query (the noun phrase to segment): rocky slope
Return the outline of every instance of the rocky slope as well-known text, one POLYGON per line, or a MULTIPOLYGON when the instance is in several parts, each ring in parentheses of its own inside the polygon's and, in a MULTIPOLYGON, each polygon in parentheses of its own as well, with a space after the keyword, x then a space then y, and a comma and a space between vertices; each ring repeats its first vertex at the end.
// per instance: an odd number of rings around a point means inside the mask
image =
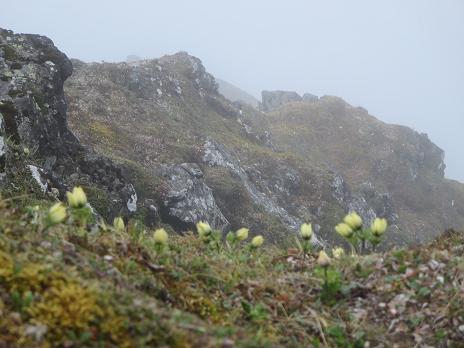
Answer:
POLYGON ((90 202, 97 212, 109 218, 117 214, 132 216, 148 225, 167 224, 179 233, 192 228, 197 220, 207 220, 216 228, 224 230, 248 225, 254 233, 265 233, 268 238, 281 242, 289 242, 289 235, 304 221, 313 221, 320 243, 334 243, 333 225, 349 210, 357 210, 368 222, 376 216, 386 217, 392 225, 389 243, 417 242, 431 237, 449 227, 460 227, 463 223, 464 185, 444 179, 443 152, 424 136, 404 127, 384 124, 368 114, 366 110, 350 106, 341 99, 281 91, 263 92, 262 112, 241 102, 231 102, 220 94, 214 77, 207 73, 200 60, 183 52, 157 59, 123 63, 84 63, 77 60, 69 61, 47 38, 31 35, 18 35, 1 30, 0 91, 3 132, 2 149, 3 186, 16 194, 35 190, 59 198, 73 185, 83 185, 89 194, 90 202), (62 88, 65 79, 67 106, 62 88))
POLYGON ((263 92, 262 113, 243 103, 229 101, 219 94, 214 78, 206 72, 198 59, 182 52, 171 56, 131 64, 89 63, 75 62, 75 72, 66 84, 66 94, 69 102, 71 127, 82 141, 123 165, 128 166, 145 179, 135 185, 140 196, 158 203, 162 219, 171 222, 176 229, 186 229, 193 218, 171 218, 170 198, 166 200, 163 195, 176 196, 178 201, 191 200, 194 189, 177 190, 173 184, 177 180, 165 175, 161 181, 157 171, 162 166, 199 165, 197 178, 212 190, 213 208, 193 213, 194 218, 205 217, 220 227, 248 225, 255 231, 265 231, 280 241, 304 220, 315 222, 321 239, 331 241, 333 224, 348 210, 358 210, 367 221, 382 215, 393 224, 390 243, 416 242, 432 237, 446 228, 464 224, 462 207, 464 200, 462 184, 444 179, 443 152, 424 135, 404 127, 384 124, 360 108, 353 107, 337 97, 319 97, 309 94, 301 96, 294 92, 263 92), (164 188, 164 192, 143 189, 155 181, 155 186, 164 188), (208 210, 218 212, 215 205, 222 213, 209 216, 208 210))
MULTIPOLYGON (((420 134, 406 127, 385 124, 373 117, 363 108, 351 106, 338 97, 323 97, 318 100, 306 101, 302 98, 296 101, 288 102, 284 99, 280 99, 280 104, 272 112, 268 113, 265 125, 271 133, 274 146, 281 150, 294 152, 309 161, 336 173, 337 178, 334 183, 336 199, 344 206, 361 212, 367 220, 376 215, 386 216, 399 227, 403 236, 411 241, 420 241, 425 237, 432 236, 444 228, 463 226, 463 184, 444 178, 444 152, 430 141, 426 134, 420 134)), ((274 98, 278 100, 281 92, 277 92, 274 98)))
POLYGON ((211 221, 217 228, 249 226, 255 231, 264 231, 274 239, 285 240, 289 231, 297 229, 303 220, 317 220, 321 224, 330 219, 334 210, 344 211, 331 196, 332 174, 310 165, 305 165, 295 154, 276 151, 272 146, 268 131, 263 128, 251 128, 250 116, 257 120, 266 116, 246 105, 232 103, 219 94, 214 78, 206 72, 198 59, 182 53, 130 65, 125 63, 86 64, 74 61, 75 72, 66 85, 70 116, 70 125, 81 141, 126 167, 138 179, 134 184, 141 201, 148 200, 157 204, 162 221, 168 221, 178 231, 192 226, 192 218, 181 217, 172 206, 174 201, 181 206, 195 200, 210 202, 210 206, 201 204, 188 216, 211 221), (196 178, 212 189, 213 199, 200 197, 191 184, 193 178, 185 178, 186 184, 181 186, 173 174, 160 175, 181 165, 190 167, 197 164, 199 168, 196 178), (216 204, 225 219, 217 215, 216 204))

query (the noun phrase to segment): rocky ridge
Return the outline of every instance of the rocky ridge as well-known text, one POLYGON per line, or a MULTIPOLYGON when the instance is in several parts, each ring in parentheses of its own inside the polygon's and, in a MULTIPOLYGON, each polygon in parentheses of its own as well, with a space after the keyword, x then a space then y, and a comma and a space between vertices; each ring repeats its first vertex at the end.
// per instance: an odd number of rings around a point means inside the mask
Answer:
POLYGON ((417 242, 432 237, 445 228, 459 225, 463 220, 464 189, 461 184, 444 179, 443 152, 426 137, 405 127, 385 125, 360 108, 353 107, 337 97, 322 97, 285 91, 263 92, 262 112, 244 103, 230 101, 220 94, 214 77, 208 73, 199 59, 182 52, 156 59, 124 63, 86 63, 76 60, 69 61, 47 38, 33 35, 18 35, 4 29, 1 33, 1 109, 4 133, 1 144, 4 168, 4 187, 15 188, 13 173, 23 170, 32 181, 29 187, 60 198, 72 185, 83 185, 89 193, 89 198, 96 211, 105 216, 132 215, 149 225, 166 223, 179 232, 191 229, 196 221, 205 220, 222 231, 247 226, 255 233, 265 233, 268 238, 282 242, 288 241, 288 234, 297 230, 302 221, 312 221, 317 232, 315 243, 341 243, 332 233, 333 225, 348 211, 357 210, 367 222, 378 216, 386 217, 391 223, 390 244, 417 242), (65 100, 62 88, 66 79, 65 100))
MULTIPOLYGON (((392 225, 391 243, 415 242, 432 236, 444 226, 451 227, 463 219, 455 208, 447 209, 444 217, 439 215, 448 202, 461 200, 461 195, 449 196, 449 186, 458 185, 443 178, 443 152, 424 136, 405 127, 386 125, 369 115, 365 109, 350 106, 339 98, 327 96, 320 98, 308 93, 301 96, 295 92, 277 91, 263 91, 262 112, 242 102, 232 102, 220 95, 217 85, 198 59, 182 52, 157 59, 140 61, 135 65, 122 63, 80 64, 66 86, 71 112, 71 126, 84 142, 110 157, 130 159, 144 169, 154 170, 166 164, 174 166, 184 163, 196 163, 203 172, 202 180, 211 190, 216 204, 233 229, 246 225, 258 230, 267 230, 272 237, 296 229, 302 221, 313 221, 321 237, 332 243, 331 231, 336 218, 351 210, 357 210, 367 222, 378 216, 386 217, 392 225), (428 206, 437 212, 432 220, 425 212, 412 197, 420 197, 431 188, 437 193, 428 206), (82 119, 92 125, 90 131, 80 126, 82 119), (136 151, 126 150, 122 139, 130 144, 136 151), (408 230, 418 231, 413 233, 403 233, 408 230), (88 91, 83 96, 80 90, 88 91)), ((168 201, 160 197, 160 208, 168 201)))
MULTIPOLYGON (((461 188, 453 195, 450 188, 459 184, 444 179, 443 152, 426 137, 405 127, 386 125, 369 115, 364 108, 350 106, 340 98, 324 96, 320 98, 308 93, 301 96, 295 92, 277 91, 263 91, 262 112, 241 102, 232 102, 220 95, 217 85, 198 59, 182 53, 151 60, 139 61, 137 65, 82 63, 67 84, 66 90, 70 103, 72 127, 83 141, 110 157, 127 158, 153 170, 165 164, 175 166, 184 163, 197 163, 204 174, 202 180, 211 190, 217 206, 233 228, 247 225, 259 230, 292 231, 303 221, 313 221, 322 239, 330 239, 332 227, 336 220, 331 215, 340 216, 349 210, 357 210, 367 222, 378 216, 385 216, 392 224, 391 243, 397 244, 416 242, 434 235, 443 228, 458 225, 462 217, 455 207, 444 208, 452 202, 462 201, 461 188), (137 150, 132 152, 123 148, 122 140, 106 137, 110 133, 119 134, 137 150), (433 199, 428 199, 427 208, 422 208, 419 203, 428 190, 435 192, 433 199), (99 125, 95 130, 83 129, 78 121, 83 118, 91 124, 99 125), (93 139, 104 134, 105 144, 93 139), (427 209, 435 211, 433 219, 426 213, 427 209), (78 90, 87 90, 84 96, 78 90)), ((167 201, 160 198, 161 206, 167 201)))

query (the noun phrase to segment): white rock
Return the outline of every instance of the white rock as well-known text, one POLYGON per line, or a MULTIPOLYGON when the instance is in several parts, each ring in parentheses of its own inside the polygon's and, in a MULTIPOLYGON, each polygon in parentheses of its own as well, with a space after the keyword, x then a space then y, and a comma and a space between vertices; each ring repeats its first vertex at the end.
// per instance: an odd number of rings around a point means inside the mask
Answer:
POLYGON ((0 136, 0 156, 3 156, 5 153, 5 146, 4 137, 2 136, 0 136))
POLYGON ((137 208, 137 198, 138 200, 137 194, 133 186, 131 184, 132 191, 133 193, 130 198, 127 202, 127 207, 130 212, 136 212, 137 208))
POLYGON ((30 169, 32 176, 36 181, 40 187, 42 191, 42 192, 46 192, 48 187, 48 184, 42 179, 39 168, 33 165, 28 165, 29 170, 30 169))

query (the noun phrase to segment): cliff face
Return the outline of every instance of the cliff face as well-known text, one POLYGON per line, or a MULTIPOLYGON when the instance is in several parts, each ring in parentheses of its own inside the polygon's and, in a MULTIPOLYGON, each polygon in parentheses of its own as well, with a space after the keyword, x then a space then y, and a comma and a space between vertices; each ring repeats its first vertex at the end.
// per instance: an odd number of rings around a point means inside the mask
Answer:
POLYGON ((71 62, 46 38, 33 35, 19 35, 0 30, 0 112, 2 117, 0 145, 2 186, 9 191, 35 190, 58 198, 73 185, 83 185, 89 193, 91 203, 98 212, 109 217, 119 214, 135 215, 148 224, 167 223, 180 232, 192 228, 197 220, 207 220, 216 228, 224 230, 246 226, 277 241, 286 241, 304 220, 313 222, 320 243, 339 243, 332 228, 349 210, 357 210, 367 222, 377 216, 386 217, 392 225, 389 243, 399 244, 427 239, 450 227, 457 227, 464 223, 464 185, 444 179, 443 152, 426 137, 405 127, 383 124, 361 108, 352 107, 337 97, 321 97, 280 91, 263 93, 263 113, 245 104, 229 101, 220 94, 214 77, 207 73, 200 60, 183 52, 157 59, 123 63, 85 63, 75 60, 71 62))
POLYGON ((0 29, 0 91, 1 159, 2 185, 4 189, 11 191, 39 191, 43 194, 63 198, 65 192, 75 185, 85 186, 100 213, 109 217, 119 214, 130 214, 136 203, 136 195, 131 184, 126 180, 121 170, 110 161, 84 148, 68 128, 66 112, 67 108, 63 90, 63 82, 72 74, 72 65, 69 59, 54 46, 51 40, 45 37, 36 35, 19 35, 7 30, 0 29), (107 199, 114 203, 110 206, 98 206, 98 198, 102 200, 107 199))

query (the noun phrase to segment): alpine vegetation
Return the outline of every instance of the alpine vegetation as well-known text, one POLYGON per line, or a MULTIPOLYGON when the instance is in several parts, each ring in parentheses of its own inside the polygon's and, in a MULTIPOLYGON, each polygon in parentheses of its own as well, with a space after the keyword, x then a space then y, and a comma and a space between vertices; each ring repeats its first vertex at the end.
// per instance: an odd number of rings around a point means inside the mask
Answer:
POLYGON ((461 234, 453 233, 421 249, 404 249, 382 254, 375 251, 386 231, 388 222, 377 217, 368 228, 356 213, 351 213, 334 229, 350 243, 354 252, 348 254, 340 247, 322 251, 312 244, 313 230, 310 223, 302 224, 296 242, 297 248, 284 248, 265 243, 264 237, 245 227, 226 233, 213 229, 207 221, 198 221, 195 231, 179 236, 167 226, 160 226, 151 232, 139 221, 116 217, 111 225, 93 214, 87 203, 87 196, 83 189, 76 187, 66 195, 68 205, 58 202, 47 208, 49 202, 37 201, 24 207, 9 199, 0 199, 0 341, 8 346, 59 346, 68 345, 94 347, 172 346, 177 347, 232 344, 238 347, 295 346, 357 346, 376 345, 386 342, 403 344, 405 339, 390 329, 394 318, 416 325, 402 327, 403 333, 412 333, 406 340, 408 345, 414 341, 413 329, 433 324, 441 335, 422 330, 421 339, 429 345, 451 345, 460 343, 460 323, 464 323, 463 312, 464 298, 456 293, 453 284, 462 280, 456 271, 463 260, 458 250, 449 252, 448 247, 464 242, 461 234), (360 310, 365 321, 353 321, 351 314, 360 310), (359 307, 359 298, 364 300, 363 307, 359 307))

